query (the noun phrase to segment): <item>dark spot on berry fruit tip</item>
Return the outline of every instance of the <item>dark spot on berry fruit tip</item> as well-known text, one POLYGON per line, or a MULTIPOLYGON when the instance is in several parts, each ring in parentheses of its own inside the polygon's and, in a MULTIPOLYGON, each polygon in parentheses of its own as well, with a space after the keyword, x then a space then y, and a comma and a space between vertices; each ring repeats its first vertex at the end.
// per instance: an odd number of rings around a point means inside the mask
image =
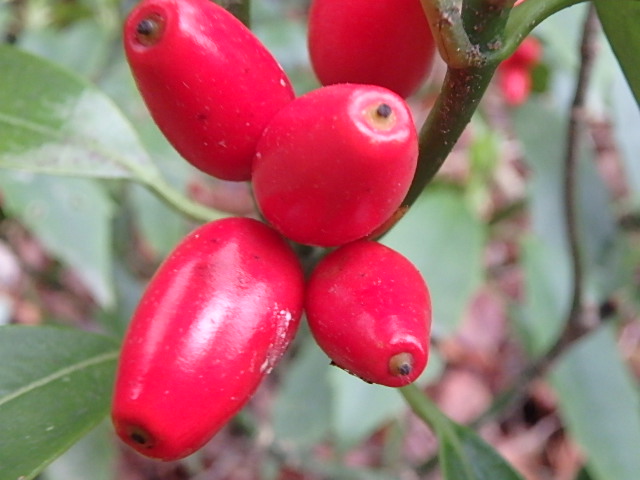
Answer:
POLYGON ((377 107, 376 112, 377 115, 383 118, 388 118, 393 112, 392 107, 385 103, 382 103, 377 107))
POLYGON ((389 370, 391 374, 397 376, 406 377, 411 374, 413 370, 414 358, 410 353, 406 352, 401 352, 391 357, 389 361, 389 370))
POLYGON ((130 436, 133 441, 139 444, 144 446, 147 442, 147 438, 142 434, 138 432, 132 432, 130 436))
POLYGON ((197 120, 200 121, 206 121, 208 117, 208 115, 206 113, 202 112, 197 114, 197 120))
POLYGON ((157 28, 157 24, 153 19, 145 18, 138 23, 136 30, 137 33, 144 36, 148 36, 154 33, 155 29, 157 28))

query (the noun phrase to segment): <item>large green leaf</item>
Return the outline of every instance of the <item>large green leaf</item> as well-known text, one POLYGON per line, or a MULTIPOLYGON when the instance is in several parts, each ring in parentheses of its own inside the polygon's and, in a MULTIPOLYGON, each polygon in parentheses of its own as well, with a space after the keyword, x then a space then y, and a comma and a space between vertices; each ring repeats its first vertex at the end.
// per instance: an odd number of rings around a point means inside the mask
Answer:
POLYGON ((109 98, 81 78, 45 60, 9 46, 0 46, 0 144, 0 166, 56 174, 112 178, 132 178, 145 182, 156 176, 157 172, 139 141, 131 125, 109 98))
POLYGON ((452 333, 460 323, 464 311, 472 295, 482 280, 482 257, 485 239, 485 228, 466 203, 465 197, 457 190, 445 187, 432 186, 419 198, 404 218, 383 238, 382 242, 406 255, 421 271, 430 288, 433 305, 433 324, 434 334, 443 335, 452 333))
POLYGON ((604 30, 636 99, 636 103, 640 106, 640 62, 638 62, 638 53, 640 49, 640 30, 638 26, 640 22, 640 0, 595 0, 597 11, 604 30))
POLYGON ((35 234, 49 252, 74 269, 93 294, 94 298, 102 305, 111 305, 114 297, 113 293, 111 269, 111 223, 113 212, 112 203, 101 184, 92 179, 52 176, 2 169, 0 173, 0 191, 4 197, 4 206, 6 213, 17 218, 35 234))
POLYGON ((36 327, 6 326, 0 328, 0 434, 0 480, 31 479, 47 465, 103 419, 109 408, 113 378, 119 346, 110 338, 77 330, 52 327, 36 327))
POLYGON ((619 354, 613 329, 604 327, 583 340, 567 353, 554 370, 551 378, 558 397, 561 414, 569 430, 586 454, 590 472, 595 480, 637 480, 640 469, 640 397, 632 375, 624 364, 619 354))

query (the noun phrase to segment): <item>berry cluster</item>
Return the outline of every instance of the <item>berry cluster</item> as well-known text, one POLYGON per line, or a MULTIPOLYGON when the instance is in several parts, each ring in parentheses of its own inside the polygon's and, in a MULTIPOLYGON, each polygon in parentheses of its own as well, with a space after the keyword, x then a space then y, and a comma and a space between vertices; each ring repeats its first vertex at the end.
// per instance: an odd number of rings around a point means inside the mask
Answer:
POLYGON ((434 46, 419 2, 318 0, 311 7, 309 40, 312 60, 323 86, 297 98, 285 73, 261 42, 237 19, 209 0, 144 0, 130 13, 124 28, 125 51, 135 79, 155 122, 179 153, 194 166, 217 178, 236 181, 250 180, 264 222, 248 218, 228 218, 203 225, 184 238, 157 270, 135 311, 123 345, 115 387, 112 417, 117 433, 126 443, 147 456, 167 460, 185 457, 206 443, 245 403, 282 356, 295 335, 303 312, 318 343, 337 366, 369 382, 395 387, 411 384, 423 371, 428 359, 431 307, 428 289, 419 271, 404 256, 371 239, 399 209, 415 173, 418 151, 417 133, 404 97, 417 89, 433 62, 434 46), (290 242, 336 248, 318 263, 307 280, 290 242), (396 72, 396 53, 378 51, 376 35, 385 35, 384 44, 406 43, 412 71, 396 72), (349 54, 347 46, 360 52, 375 51, 383 56, 349 54), (354 29, 346 21, 360 18, 366 23, 354 29), (363 42, 352 44, 348 37, 355 35, 363 42), (327 37, 337 44, 322 45, 327 37))

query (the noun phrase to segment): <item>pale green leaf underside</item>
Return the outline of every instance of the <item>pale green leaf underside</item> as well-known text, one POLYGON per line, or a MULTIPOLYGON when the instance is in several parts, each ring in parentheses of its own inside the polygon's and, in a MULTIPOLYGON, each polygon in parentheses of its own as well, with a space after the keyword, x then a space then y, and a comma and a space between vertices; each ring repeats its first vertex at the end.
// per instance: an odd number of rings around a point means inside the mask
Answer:
POLYGON ((0 145, 0 167, 19 169, 51 174, 114 178, 131 178, 142 182, 156 175, 156 170, 142 146, 129 122, 111 100, 99 90, 81 78, 47 61, 9 46, 0 46, 0 145))

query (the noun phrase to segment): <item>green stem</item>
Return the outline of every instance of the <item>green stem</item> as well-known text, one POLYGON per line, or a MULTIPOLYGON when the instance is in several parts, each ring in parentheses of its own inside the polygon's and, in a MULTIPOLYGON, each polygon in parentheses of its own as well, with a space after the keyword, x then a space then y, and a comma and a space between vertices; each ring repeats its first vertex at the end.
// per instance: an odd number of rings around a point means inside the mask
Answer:
POLYGON ((559 11, 577 4, 585 2, 590 0, 528 0, 512 9, 511 13, 506 23, 504 34, 504 39, 502 48, 498 53, 499 60, 505 59, 511 55, 526 36, 538 25, 544 20, 559 11))
POLYGON ((150 178, 145 178, 143 184, 153 192, 159 198, 180 212, 194 220, 201 222, 208 222, 229 216, 222 212, 204 206, 191 200, 178 190, 171 185, 158 173, 150 178))
POLYGON ((495 65, 488 65, 480 68, 448 69, 440 94, 420 132, 418 167, 409 191, 403 202, 404 207, 410 207, 420 195, 424 188, 433 178, 442 165, 470 120, 491 80, 496 67, 495 65))
POLYGON ((486 56, 492 56, 494 52, 502 47, 502 38, 506 22, 513 6, 516 0, 464 0, 462 8, 462 20, 466 31, 467 31, 472 42, 479 45, 482 53, 486 56))
POLYGON ((588 0, 529 0, 512 9, 513 0, 469 0, 465 4, 465 10, 461 13, 454 0, 421 0, 441 53, 448 64, 448 70, 439 96, 420 133, 420 150, 417 169, 412 185, 401 207, 405 210, 411 206, 439 170, 467 125, 481 100, 500 61, 509 56, 529 32, 544 19, 563 9, 588 0), (463 21, 468 24, 466 30, 463 21))
POLYGON ((445 431, 449 429, 450 421, 429 398, 425 393, 420 390, 414 383, 398 389, 412 410, 424 423, 437 432, 445 431))
POLYGON ((469 122, 488 86, 497 66, 498 62, 491 60, 495 50, 501 46, 499 39, 514 0, 469 0, 465 4, 465 9, 462 13, 454 0, 421 0, 424 10, 441 53, 449 67, 439 96, 420 133, 419 156, 417 170, 412 184, 401 208, 405 209, 411 206, 440 168, 469 122))

